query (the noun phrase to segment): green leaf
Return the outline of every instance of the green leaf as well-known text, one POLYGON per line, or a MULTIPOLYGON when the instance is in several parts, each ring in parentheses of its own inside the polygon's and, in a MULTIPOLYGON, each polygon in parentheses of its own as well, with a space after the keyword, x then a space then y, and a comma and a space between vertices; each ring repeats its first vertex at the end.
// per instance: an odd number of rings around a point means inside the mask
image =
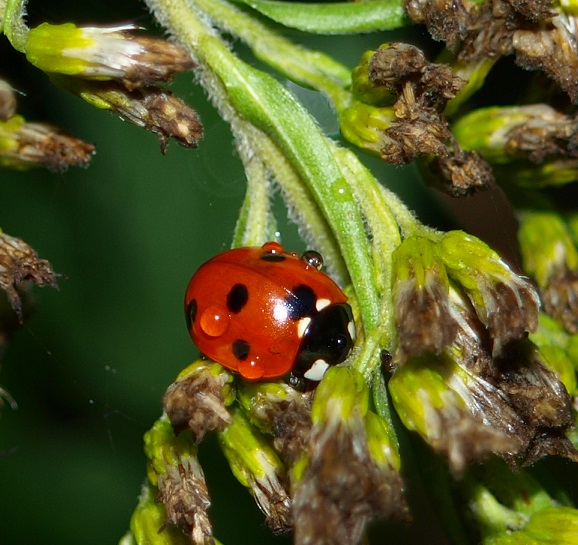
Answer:
POLYGON ((363 2, 312 3, 290 2, 271 0, 235 0, 245 4, 278 23, 282 25, 304 31, 325 34, 341 34, 392 29, 408 26, 410 22, 405 13, 402 2, 398 0, 370 0, 363 2))

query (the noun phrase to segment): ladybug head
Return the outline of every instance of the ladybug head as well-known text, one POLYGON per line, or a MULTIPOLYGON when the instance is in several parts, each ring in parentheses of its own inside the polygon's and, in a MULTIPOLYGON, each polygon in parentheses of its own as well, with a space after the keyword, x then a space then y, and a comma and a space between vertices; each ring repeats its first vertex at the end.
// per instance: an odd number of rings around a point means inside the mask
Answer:
POLYGON ((355 333, 351 308, 347 303, 328 305, 313 317, 303 336, 300 347, 291 372, 293 384, 303 379, 315 382, 320 381, 328 367, 343 362, 351 351, 355 337, 355 333))

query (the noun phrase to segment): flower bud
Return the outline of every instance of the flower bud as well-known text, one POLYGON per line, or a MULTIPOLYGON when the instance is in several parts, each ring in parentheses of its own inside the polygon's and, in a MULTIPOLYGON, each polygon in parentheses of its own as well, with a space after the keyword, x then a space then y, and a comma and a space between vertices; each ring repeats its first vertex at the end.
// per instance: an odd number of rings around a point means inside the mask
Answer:
POLYGON ((435 450, 446 455, 452 472, 457 475, 462 473, 468 463, 483 461, 491 453, 507 453, 516 452, 523 446, 515 434, 509 435, 506 426, 492 426, 497 418, 501 418, 510 426, 509 430, 521 427, 522 423, 497 389, 487 382, 460 367, 448 356, 434 357, 415 358, 395 371, 389 383, 389 390, 396 410, 405 427, 416 432, 435 450))
POLYGON ((301 545, 316 543, 329 543, 343 545, 354 545, 359 543, 366 523, 378 516, 404 515, 403 491, 401 478, 397 470, 399 461, 396 454, 395 441, 391 440, 390 432, 381 422, 381 418, 369 410, 369 391, 362 376, 354 370, 344 367, 334 367, 329 369, 317 389, 312 409, 312 430, 309 450, 305 459, 303 470, 296 481, 294 499, 295 543, 301 545))
POLYGON ((71 23, 56 25, 45 23, 29 31, 26 47, 27 60, 45 72, 99 80, 118 80, 129 90, 169 80, 173 74, 191 68, 194 64, 190 56, 183 48, 169 43, 162 39, 138 36, 134 32, 137 28, 131 25, 116 27, 78 27, 71 23))
MULTIPOLYGON (((158 489, 158 500, 162 502, 166 510, 166 519, 157 531, 172 525, 178 526, 195 545, 213 545, 212 529, 207 513, 210 503, 207 487, 202 469, 197 458, 197 452, 191 433, 175 436, 168 418, 164 414, 145 435, 145 453, 149 461, 147 474, 149 482, 158 489)), ((155 511, 154 516, 159 517, 159 513, 155 511)))
POLYGON ((180 145, 187 148, 196 148, 203 134, 203 127, 195 111, 187 105, 179 98, 168 91, 157 87, 148 87, 129 91, 116 82, 112 81, 107 82, 87 81, 64 76, 52 75, 51 79, 56 85, 77 95, 93 106, 113 112, 122 118, 157 135, 161 146, 161 152, 165 152, 169 137, 175 138, 180 145))
POLYGON ((442 349, 453 342, 457 333, 457 324, 450 311, 449 282, 443 263, 436 253, 435 243, 422 237, 414 236, 405 239, 395 252, 393 258, 393 290, 394 306, 399 346, 399 357, 402 362, 408 357, 420 355, 425 352, 440 353, 442 349))
POLYGON ((28 280, 41 287, 47 285, 57 289, 57 277, 48 261, 39 258, 34 250, 22 240, 8 235, 0 231, 0 288, 4 290, 12 307, 21 322, 23 318, 21 297, 20 293, 28 280))
POLYGON ((493 354, 498 355, 503 347, 512 341, 523 338, 527 333, 536 329, 539 304, 539 297, 529 282, 513 272, 492 249, 480 240, 461 231, 450 231, 443 235, 439 249, 439 255, 445 266, 448 276, 459 285, 467 295, 475 309, 477 316, 487 329, 493 341, 493 354))
POLYGON ((220 365, 209 360, 199 360, 189 366, 181 372, 174 383, 170 385, 163 397, 164 408, 176 434, 190 428, 198 443, 202 440, 206 432, 213 430, 221 430, 232 421, 227 407, 233 402, 235 394, 232 386, 233 376, 220 365))
POLYGON ((559 214, 547 211, 525 211, 521 216, 521 221, 518 235, 524 266, 524 270, 534 277, 538 285, 546 312, 571 332, 578 333, 578 301, 576 297, 576 292, 578 288, 578 251, 567 226, 559 214))
POLYGON ((233 473, 240 483, 249 489, 254 497, 257 504, 266 517, 266 524, 276 533, 285 533, 291 529, 291 500, 286 487, 286 470, 279 458, 266 439, 258 430, 254 429, 239 409, 231 410, 232 421, 219 435, 219 441, 233 473))
POLYGON ((47 124, 26 122, 22 116, 15 115, 4 122, 0 122, 0 167, 23 170, 35 167, 44 167, 55 172, 65 171, 69 166, 87 167, 95 147, 67 134, 57 128, 47 124))
POLYGON ((155 496, 156 490, 148 483, 143 486, 136 508, 131 518, 130 525, 130 532, 125 535, 118 544, 121 545, 140 545, 144 544, 153 545, 190 545, 190 541, 184 533, 174 526, 164 528, 167 515, 163 504, 157 501, 155 496))
POLYGON ((250 422, 261 431, 274 436, 273 445, 284 463, 288 468, 292 468, 304 453, 309 443, 311 424, 311 410, 312 392, 303 393, 299 392, 284 382, 245 382, 239 385, 237 393, 238 400, 250 422))

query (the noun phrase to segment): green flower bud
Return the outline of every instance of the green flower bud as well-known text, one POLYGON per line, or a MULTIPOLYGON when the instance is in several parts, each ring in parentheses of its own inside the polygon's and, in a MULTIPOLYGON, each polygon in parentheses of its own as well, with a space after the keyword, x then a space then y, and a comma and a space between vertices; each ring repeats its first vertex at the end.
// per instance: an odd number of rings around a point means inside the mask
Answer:
POLYGON ((59 172, 65 171, 69 166, 87 166, 94 151, 94 146, 81 141, 48 124, 26 122, 24 118, 18 115, 14 115, 6 121, 0 121, 0 167, 23 170, 35 167, 44 167, 52 171, 59 172))
POLYGON ((360 102, 375 106, 384 106, 393 104, 397 98, 389 89, 382 85, 378 85, 372 81, 369 76, 369 68, 370 62, 375 52, 370 50, 365 52, 361 58, 360 64, 355 67, 352 72, 352 83, 351 90, 353 94, 360 102))
POLYGON ((131 25, 118 27, 78 27, 71 23, 56 25, 45 23, 29 31, 26 47, 27 59, 35 66, 46 72, 99 80, 120 80, 128 90, 167 80, 175 73, 191 68, 194 64, 186 51, 180 47, 159 39, 134 35, 135 27, 131 25))
POLYGON ((449 283, 443 262, 437 254, 434 241, 421 237, 413 236, 404 240, 396 250, 393 257, 393 296, 399 347, 398 357, 403 361, 408 357, 416 356, 429 351, 437 353, 453 342, 457 333, 457 323, 450 310, 449 283))
POLYGON ((500 166, 495 170, 497 177, 505 183, 536 187, 565 184, 575 180, 578 166, 575 156, 574 147, 575 121, 573 117, 563 114, 544 104, 538 104, 529 106, 511 107, 495 107, 479 109, 467 114, 456 121, 452 128, 455 136, 460 145, 469 150, 475 149, 489 162, 500 166))
POLYGON ((528 332, 536 329, 539 304, 538 296, 529 282, 516 274, 502 261, 497 253, 480 240, 461 231, 451 231, 444 234, 438 247, 439 255, 445 266, 448 276, 464 290, 474 307, 480 321, 484 324, 493 340, 493 352, 496 356, 506 344, 514 340, 523 338, 528 332))
POLYGON ((240 410, 234 408, 231 412, 232 421, 219 435, 219 441, 233 473, 240 483, 249 489, 254 497, 257 504, 266 517, 266 523, 275 533, 283 533, 291 530, 291 499, 286 488, 286 470, 279 458, 266 439, 258 430, 254 429, 240 410))
POLYGON ((174 383, 167 390, 163 398, 164 406, 166 412, 175 432, 179 433, 184 430, 191 429, 197 441, 201 441, 207 431, 215 430, 221 430, 232 421, 227 407, 234 401, 235 392, 232 386, 233 376, 220 365, 209 360, 198 360, 181 372, 174 383))
POLYGON ((538 285, 546 311, 550 315, 570 331, 578 334, 578 302, 575 295, 578 284, 578 251, 567 225, 558 213, 546 211, 525 211, 521 216, 521 220, 518 236, 523 259, 524 270, 534 277, 538 285))
POLYGON ((545 105, 535 105, 524 107, 492 107, 477 109, 459 118, 452 126, 452 130, 457 140, 463 148, 470 150, 476 150, 489 162, 498 164, 507 163, 522 156, 521 149, 516 155, 516 148, 509 141, 513 131, 541 118, 546 122, 550 119, 554 110, 545 105))
POLYGON ((392 126, 396 120, 393 110, 389 107, 378 107, 362 103, 358 101, 354 101, 351 105, 339 113, 339 122, 342 134, 346 140, 374 155, 381 156, 381 150, 385 147, 386 143, 392 141, 386 136, 384 131, 392 126))
POLYGON ((461 474, 468 463, 485 459, 491 453, 505 453, 519 451, 522 442, 515 436, 508 435, 507 426, 502 430, 491 421, 499 417, 507 421, 507 425, 519 425, 518 418, 496 388, 455 364, 449 357, 413 359, 395 371, 388 386, 396 410, 405 427, 418 433, 433 449, 446 455, 453 473, 461 474))
POLYGON ((158 489, 158 499, 164 505, 166 512, 166 520, 156 531, 172 524, 179 527, 195 545, 213 545, 212 529, 207 513, 210 503, 208 492, 202 469, 197 458, 197 452, 191 433, 185 433, 175 436, 171 424, 164 414, 145 435, 145 453, 149 461, 147 475, 149 483, 158 489))
POLYGON ((312 392, 303 393, 299 392, 284 382, 243 382, 238 386, 237 397, 240 404, 249 421, 261 431, 273 436, 273 445, 284 463, 288 468, 292 468, 304 454, 308 446, 311 427, 311 413, 312 392))

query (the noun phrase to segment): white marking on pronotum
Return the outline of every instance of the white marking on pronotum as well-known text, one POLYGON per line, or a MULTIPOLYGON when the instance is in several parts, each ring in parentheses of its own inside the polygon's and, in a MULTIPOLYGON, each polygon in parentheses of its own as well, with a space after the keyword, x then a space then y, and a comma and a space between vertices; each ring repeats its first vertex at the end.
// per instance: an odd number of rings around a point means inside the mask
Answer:
POLYGON ((355 326, 353 322, 354 321, 349 321, 347 328, 352 340, 355 340, 356 338, 356 333, 355 326))
POLYGON ((326 307, 330 305, 330 301, 331 300, 323 298, 325 299, 318 299, 316 302, 316 307, 317 311, 320 311, 326 307))
POLYGON ((297 324, 297 328, 298 336, 299 338, 303 338, 311 321, 311 317, 305 317, 300 320, 297 324))
POLYGON ((314 362, 310 368, 304 375, 305 378, 312 381, 320 381, 325 373, 329 366, 329 365, 324 359, 319 359, 314 362))

